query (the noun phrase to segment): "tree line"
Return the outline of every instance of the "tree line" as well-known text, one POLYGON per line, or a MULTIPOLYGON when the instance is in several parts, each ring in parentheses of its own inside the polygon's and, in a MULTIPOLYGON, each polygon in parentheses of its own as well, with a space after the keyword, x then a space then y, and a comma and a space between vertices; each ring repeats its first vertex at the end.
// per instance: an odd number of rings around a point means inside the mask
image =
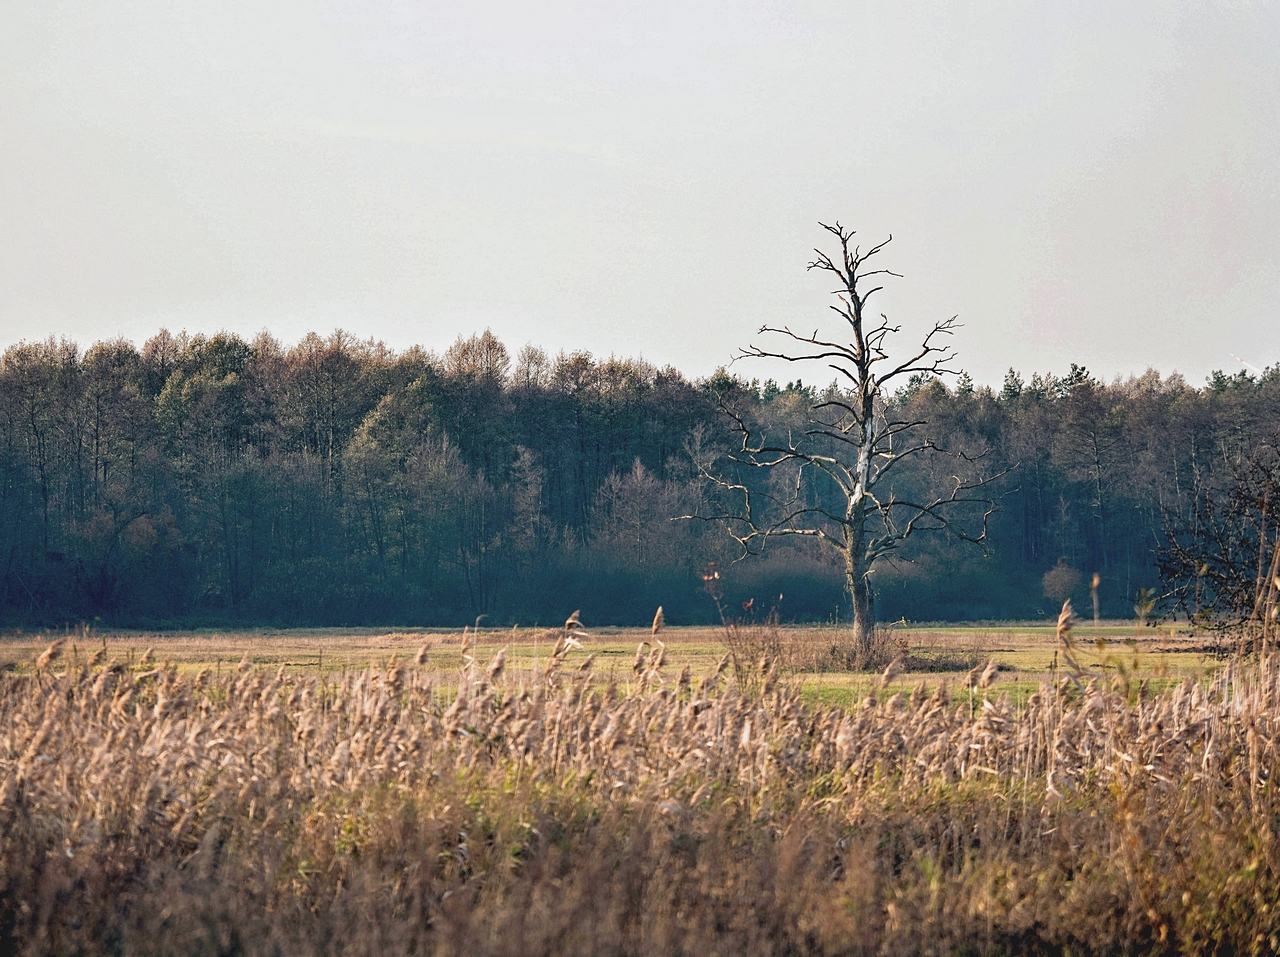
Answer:
MULTIPOLYGON (((803 429, 814 405, 840 395, 840 387, 746 379, 740 365, 698 381, 642 361, 524 348, 514 357, 491 332, 460 339, 441 356, 416 347, 402 352, 340 332, 286 346, 270 336, 175 335, 163 330, 140 347, 121 339, 84 348, 60 339, 14 345, 0 362, 0 615, 11 624, 95 620, 121 625, 197 623, 456 625, 483 616, 488 624, 551 622, 578 608, 597 624, 642 622, 662 603, 673 622, 707 621, 716 611, 701 589, 709 561, 721 572, 727 600, 779 607, 783 619, 847 619, 850 605, 840 566, 813 541, 789 538, 740 563, 736 543, 712 522, 672 520, 699 513, 717 490, 705 481, 706 467, 733 451, 733 423, 725 408, 774 433, 803 429)), ((1203 496, 1227 483, 1257 442, 1280 425, 1280 370, 1212 376, 1201 388, 1156 372, 1105 383, 1075 364, 1062 376, 1009 373, 1000 389, 919 373, 883 402, 936 444, 1000 476, 991 491, 999 505, 982 546, 922 535, 908 541, 872 576, 881 620, 1021 619, 1047 614, 1098 573, 1103 615, 1128 615, 1137 593, 1158 583, 1157 555, 1170 517, 1192 522, 1203 496)), ((946 486, 952 459, 904 462, 893 483, 903 493, 946 486)), ((745 483, 777 482, 774 476, 751 475, 745 483)))

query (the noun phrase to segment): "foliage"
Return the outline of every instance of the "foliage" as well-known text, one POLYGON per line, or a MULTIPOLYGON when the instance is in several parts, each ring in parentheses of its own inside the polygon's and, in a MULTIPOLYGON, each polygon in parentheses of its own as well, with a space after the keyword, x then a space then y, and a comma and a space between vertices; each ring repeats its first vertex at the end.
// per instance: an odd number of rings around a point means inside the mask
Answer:
MULTIPOLYGON (((81 348, 59 340, 12 345, 0 360, 0 620, 52 624, 81 620, 145 626, 216 621, 274 624, 461 624, 485 613, 493 623, 553 621, 567 594, 596 622, 640 622, 661 602, 673 623, 715 620, 699 581, 706 560, 732 560, 720 537, 668 519, 698 505, 697 466, 727 447, 716 398, 732 391, 739 408, 778 436, 803 429, 815 386, 751 384, 724 372, 700 383, 641 362, 524 349, 512 360, 493 336, 465 337, 443 357, 412 348, 401 353, 339 333, 284 345, 269 337, 171 335, 162 331, 139 348, 119 339, 81 348)), ((1280 373, 1215 379, 1202 390, 1154 373, 1108 385, 1079 370, 1066 376, 1014 376, 999 395, 980 385, 964 391, 928 377, 886 398, 896 417, 929 422, 927 437, 939 447, 986 456, 991 471, 1011 468, 983 555, 936 539, 904 544, 871 576, 881 617, 919 620, 1030 617, 1055 611, 1039 597, 1042 577, 1061 558, 1087 577, 1099 572, 1102 614, 1126 618, 1139 588, 1155 586, 1162 514, 1187 524, 1280 421, 1280 373)), ((785 593, 785 619, 849 619, 841 568, 804 541, 734 568, 725 599, 733 603, 785 593)), ((902 497, 938 487, 949 475, 940 463, 904 462, 893 481, 902 497)), ((807 492, 828 505, 816 483, 807 492)))

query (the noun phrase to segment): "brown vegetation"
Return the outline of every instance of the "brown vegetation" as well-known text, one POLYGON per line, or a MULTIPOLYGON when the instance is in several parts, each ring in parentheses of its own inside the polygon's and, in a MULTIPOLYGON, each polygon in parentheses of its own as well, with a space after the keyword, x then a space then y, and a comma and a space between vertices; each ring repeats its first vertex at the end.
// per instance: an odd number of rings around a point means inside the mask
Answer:
POLYGON ((771 668, 748 696, 722 675, 664 675, 661 643, 639 652, 627 690, 592 682, 590 670, 566 670, 565 652, 580 633, 573 622, 532 687, 506 684, 501 655, 451 676, 400 663, 335 679, 242 669, 218 679, 183 677, 167 666, 71 661, 52 647, 32 673, 0 678, 0 953, 680 954, 1264 951, 1276 947, 1277 719, 1280 671, 1273 662, 1227 668, 1208 687, 1187 681, 1158 694, 1126 682, 1044 685, 1020 711, 993 693, 994 668, 953 697, 943 689, 868 700, 854 712, 806 708, 771 668))
POLYGON ((849 630, 837 628, 788 629, 783 626, 775 609, 760 620, 726 618, 722 624, 722 639, 740 687, 749 688, 761 680, 760 662, 775 664, 782 673, 851 673, 861 671, 878 671, 893 663, 900 672, 937 673, 968 671, 986 660, 977 646, 963 647, 952 641, 942 641, 937 636, 902 630, 893 625, 878 626, 867 645, 860 645, 849 630))

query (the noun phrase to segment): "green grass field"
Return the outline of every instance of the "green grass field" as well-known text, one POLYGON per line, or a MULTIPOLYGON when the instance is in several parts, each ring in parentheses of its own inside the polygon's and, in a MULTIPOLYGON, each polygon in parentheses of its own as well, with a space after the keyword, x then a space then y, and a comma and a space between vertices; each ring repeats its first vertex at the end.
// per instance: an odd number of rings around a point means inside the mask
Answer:
MULTIPOLYGON (((430 669, 446 680, 462 667, 464 632, 443 630, 323 629, 277 629, 185 631, 179 632, 81 631, 10 633, 0 640, 0 666, 24 671, 53 638, 66 638, 69 657, 85 657, 104 647, 108 657, 133 666, 149 651, 157 662, 171 661, 187 672, 207 667, 215 673, 236 666, 247 656, 255 667, 328 674, 413 657, 427 645, 430 669)), ((947 682, 953 688, 964 683, 968 669, 994 659, 1000 668, 997 687, 1021 702, 1061 662, 1054 624, 1048 623, 900 626, 891 633, 921 669, 902 671, 881 691, 879 674, 805 665, 814 650, 848 641, 844 633, 828 626, 782 626, 776 633, 787 679, 798 683, 807 701, 846 706, 872 693, 884 694, 947 682), (790 654, 802 648, 810 654, 790 654)), ((1205 639, 1189 633, 1185 625, 1136 629, 1132 621, 1079 624, 1074 633, 1081 664, 1101 672, 1123 671, 1158 687, 1186 677, 1201 678, 1217 669, 1221 661, 1207 654, 1205 639)), ((468 629, 469 653, 482 664, 505 647, 508 681, 531 683, 552 649, 558 633, 552 629, 468 629)), ((590 657, 596 676, 625 686, 630 680, 637 646, 654 638, 649 628, 591 628, 581 648, 569 652, 567 667, 578 668, 590 657)), ((723 627, 667 627, 658 636, 666 646, 668 671, 675 674, 687 664, 695 676, 713 670, 729 649, 723 627)), ((747 647, 753 663, 760 655, 747 647)))

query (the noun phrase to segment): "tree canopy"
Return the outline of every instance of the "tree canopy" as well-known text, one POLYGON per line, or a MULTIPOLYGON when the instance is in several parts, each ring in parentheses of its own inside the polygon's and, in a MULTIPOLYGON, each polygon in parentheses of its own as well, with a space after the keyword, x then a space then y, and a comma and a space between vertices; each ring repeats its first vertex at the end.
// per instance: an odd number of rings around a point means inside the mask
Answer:
MULTIPOLYGON (((718 561, 731 597, 769 608, 781 593, 784 619, 848 618, 848 600, 839 564, 809 541, 779 542, 756 560, 728 567, 735 554, 722 534, 668 519, 693 510, 706 491, 697 463, 732 446, 716 404, 728 392, 750 420, 800 428, 822 383, 748 381, 725 372, 698 382, 640 361, 523 348, 514 356, 490 333, 461 339, 441 357, 416 348, 400 352, 338 332, 286 345, 265 334, 249 342, 228 333, 187 336, 160 331, 140 348, 118 339, 81 347, 55 339, 11 346, 0 362, 0 614, 12 624, 95 620, 124 625, 224 621, 294 624, 458 624, 485 613, 493 623, 562 621, 567 607, 596 623, 645 621, 661 603, 672 622, 706 620, 715 612, 701 590, 705 562, 718 561)), ((927 620, 1034 616, 1051 612, 1042 579, 1059 565, 1102 578, 1103 613, 1128 614, 1138 589, 1155 586, 1164 515, 1193 516, 1198 497, 1228 481, 1255 443, 1280 423, 1280 372, 1214 376, 1201 389, 1153 372, 1106 384, 1077 366, 1060 376, 1011 372, 1000 389, 920 375, 886 398, 898 415, 928 423, 926 437, 949 450, 985 450, 991 471, 1005 470, 1002 511, 993 517, 986 551, 963 551, 938 538, 904 544, 874 577, 881 618, 927 620)), ((946 478, 925 458, 893 475, 899 496, 933 487, 946 478)))

